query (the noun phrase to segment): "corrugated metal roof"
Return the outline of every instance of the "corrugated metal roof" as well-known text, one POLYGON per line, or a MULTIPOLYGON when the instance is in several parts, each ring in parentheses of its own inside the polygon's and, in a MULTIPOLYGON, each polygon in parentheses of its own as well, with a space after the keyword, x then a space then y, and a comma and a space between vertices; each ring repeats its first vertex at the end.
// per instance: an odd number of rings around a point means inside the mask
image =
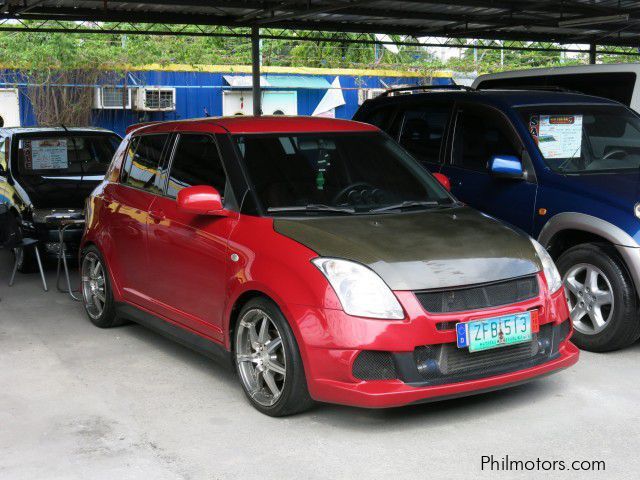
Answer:
POLYGON ((331 1, 311 0, 139 0, 135 1, 101 0, 74 1, 70 0, 0 0, 0 18, 76 20, 186 24, 223 25, 234 27, 258 26, 268 28, 399 34, 421 37, 433 36, 555 42, 564 43, 596 43, 604 45, 623 45, 637 47, 640 43, 640 2, 628 0, 372 0, 335 0, 331 1))

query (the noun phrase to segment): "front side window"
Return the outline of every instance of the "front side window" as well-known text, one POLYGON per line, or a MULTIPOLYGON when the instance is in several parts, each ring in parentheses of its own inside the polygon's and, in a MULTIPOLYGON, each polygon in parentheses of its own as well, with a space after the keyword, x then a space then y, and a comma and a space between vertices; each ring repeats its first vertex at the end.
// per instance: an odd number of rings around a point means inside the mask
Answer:
POLYGON ((378 133, 329 133, 325 134, 291 134, 245 135, 236 136, 235 141, 259 200, 267 212, 280 213, 304 211, 335 213, 365 213, 387 211, 406 208, 430 208, 452 204, 453 200, 440 184, 400 147, 385 135, 378 133))
POLYGON ((159 172, 159 167, 161 163, 163 150, 168 138, 168 134, 155 134, 151 135, 143 135, 132 139, 129 145, 122 176, 122 183, 130 186, 148 191, 155 194, 162 194, 162 189, 157 179, 159 172))
POLYGON ((402 127, 400 135, 400 143, 419 160, 426 162, 439 163, 439 156, 447 122, 451 110, 450 106, 440 105, 426 105, 419 108, 406 110, 403 116, 402 127))
POLYGON ((640 164, 640 118, 633 112, 625 107, 609 106, 553 106, 522 109, 521 115, 543 159, 549 168, 557 172, 576 174, 609 171, 639 170, 640 164))
POLYGON ((512 132, 506 119, 493 110, 485 109, 465 108, 458 113, 454 141, 453 154, 454 164, 466 169, 487 172, 490 159, 496 156, 520 156, 519 149, 515 147, 512 132))
POLYGON ((47 135, 24 138, 19 140, 16 154, 18 169, 22 175, 65 176, 104 175, 120 142, 119 136, 108 134, 110 135, 75 135, 71 136, 57 135, 47 135))
POLYGON ((175 198, 180 190, 189 186, 202 185, 208 185, 214 187, 223 195, 225 189, 226 177, 215 140, 210 135, 190 134, 180 134, 168 182, 167 195, 175 198))

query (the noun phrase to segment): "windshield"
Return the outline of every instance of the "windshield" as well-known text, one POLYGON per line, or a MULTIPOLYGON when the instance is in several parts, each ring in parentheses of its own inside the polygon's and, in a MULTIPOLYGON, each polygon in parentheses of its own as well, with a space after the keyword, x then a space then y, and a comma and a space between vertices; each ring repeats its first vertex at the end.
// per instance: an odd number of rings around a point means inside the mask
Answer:
POLYGON ((236 144, 241 155, 260 202, 265 210, 271 213, 298 212, 302 211, 341 214, 363 213, 418 208, 429 208, 452 204, 454 200, 439 183, 399 146, 385 135, 377 133, 327 133, 323 134, 294 134, 244 135, 235 137, 236 144))
POLYGON ((19 171, 24 175, 61 176, 87 176, 104 175, 121 140, 115 135, 76 135, 72 136, 52 135, 21 138, 18 143, 17 156, 17 163, 19 171))
POLYGON ((610 106, 587 106, 563 107, 551 106, 532 109, 523 109, 521 114, 546 164, 555 171, 563 173, 578 174, 636 169, 640 168, 640 118, 630 110, 624 107, 610 106))

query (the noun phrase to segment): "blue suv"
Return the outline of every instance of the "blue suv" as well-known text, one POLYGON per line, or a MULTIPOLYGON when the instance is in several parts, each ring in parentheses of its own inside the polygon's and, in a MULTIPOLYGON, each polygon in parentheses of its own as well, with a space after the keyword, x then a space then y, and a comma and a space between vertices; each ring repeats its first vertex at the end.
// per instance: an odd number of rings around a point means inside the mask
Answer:
POLYGON ((539 241, 553 256, 562 275, 575 329, 574 342, 585 350, 600 351, 615 350, 631 344, 640 337, 640 317, 638 313, 640 284, 640 117, 628 108, 611 100, 563 91, 513 90, 479 90, 440 87, 426 92, 401 95, 394 91, 364 103, 353 119, 377 125, 393 137, 443 181, 461 201, 524 230, 539 241))

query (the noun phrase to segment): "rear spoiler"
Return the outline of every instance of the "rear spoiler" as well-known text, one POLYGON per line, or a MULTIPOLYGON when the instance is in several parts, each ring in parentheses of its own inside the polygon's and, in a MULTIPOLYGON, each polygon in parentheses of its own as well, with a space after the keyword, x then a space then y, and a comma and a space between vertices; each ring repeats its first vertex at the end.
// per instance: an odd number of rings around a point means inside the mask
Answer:
POLYGON ((151 122, 146 122, 134 124, 131 125, 126 128, 125 132, 127 135, 132 132, 139 129, 144 127, 161 123, 163 123, 159 121, 155 121, 151 122))

